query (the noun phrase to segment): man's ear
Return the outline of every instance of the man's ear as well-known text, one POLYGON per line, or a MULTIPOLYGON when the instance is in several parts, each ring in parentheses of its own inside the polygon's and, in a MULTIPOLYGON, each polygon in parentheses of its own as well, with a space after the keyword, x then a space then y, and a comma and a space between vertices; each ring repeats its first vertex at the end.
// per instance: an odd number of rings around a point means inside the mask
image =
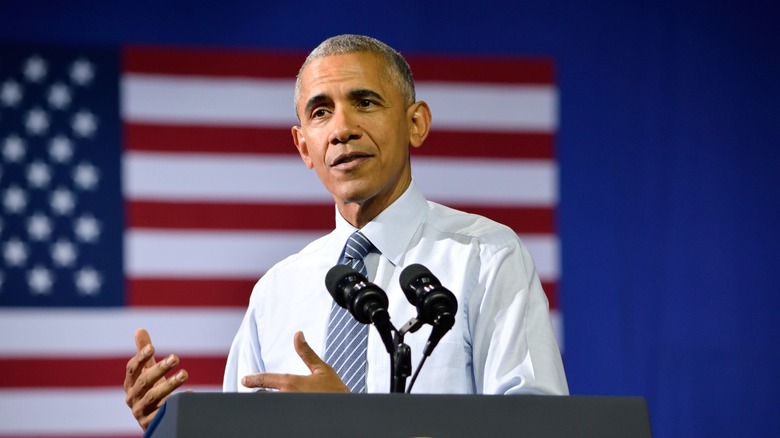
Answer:
POLYGON ((409 144, 413 147, 420 147, 428 135, 431 125, 432 117, 430 109, 427 103, 423 101, 418 101, 411 105, 407 112, 407 117, 409 118, 410 128, 410 133, 409 144))
POLYGON ((304 136, 302 130, 300 126, 294 126, 291 128, 291 132, 293 139, 294 143, 298 149, 299 153, 305 164, 308 169, 312 169, 313 165, 304 136))

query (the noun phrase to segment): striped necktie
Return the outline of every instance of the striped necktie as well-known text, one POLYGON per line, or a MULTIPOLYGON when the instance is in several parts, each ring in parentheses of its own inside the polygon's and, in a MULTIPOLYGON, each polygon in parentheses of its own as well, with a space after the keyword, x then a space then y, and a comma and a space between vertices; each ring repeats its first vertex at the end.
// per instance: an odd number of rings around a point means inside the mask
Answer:
MULTIPOLYGON (((348 310, 339 306, 334 301, 330 314, 327 333, 324 360, 333 367, 352 393, 366 392, 366 374, 367 362, 366 357, 368 333, 368 325, 360 323, 350 314, 348 310)), ((346 264, 367 277, 367 272, 364 262, 364 258, 374 246, 360 231, 356 231, 349 238, 344 248, 343 254, 339 264, 346 264)))

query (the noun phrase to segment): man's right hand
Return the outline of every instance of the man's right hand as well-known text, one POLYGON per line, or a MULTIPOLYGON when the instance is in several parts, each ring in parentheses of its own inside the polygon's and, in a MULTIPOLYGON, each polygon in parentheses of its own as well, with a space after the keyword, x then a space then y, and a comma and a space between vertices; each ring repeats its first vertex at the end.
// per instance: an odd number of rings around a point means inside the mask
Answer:
POLYGON ((157 412, 170 394, 187 380, 188 376, 187 372, 182 369, 171 377, 166 379, 165 375, 176 367, 179 363, 179 358, 173 353, 160 362, 155 362, 154 351, 149 334, 145 329, 138 329, 135 333, 135 339, 137 354, 127 362, 126 375, 124 383, 124 389, 126 393, 126 402, 141 427, 146 430, 157 412))

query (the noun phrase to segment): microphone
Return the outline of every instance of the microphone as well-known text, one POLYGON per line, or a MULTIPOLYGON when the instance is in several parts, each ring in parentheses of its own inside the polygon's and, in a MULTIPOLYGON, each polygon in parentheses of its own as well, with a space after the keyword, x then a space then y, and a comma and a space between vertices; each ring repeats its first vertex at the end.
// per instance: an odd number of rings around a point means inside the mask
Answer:
POLYGON ((420 320, 434 326, 424 350, 424 355, 428 357, 443 336, 453 327, 458 307, 457 300, 453 293, 444 287, 441 283, 427 268, 420 264, 412 264, 404 269, 400 275, 399 280, 402 289, 409 302, 417 308, 420 320))
POLYGON ((393 328, 388 311, 388 298, 385 292, 378 286, 372 283, 362 274, 348 266, 339 264, 331 268, 326 275, 325 282, 326 288, 333 298, 337 305, 348 310, 357 321, 364 324, 375 324, 388 352, 392 354, 394 347, 392 337, 393 328))

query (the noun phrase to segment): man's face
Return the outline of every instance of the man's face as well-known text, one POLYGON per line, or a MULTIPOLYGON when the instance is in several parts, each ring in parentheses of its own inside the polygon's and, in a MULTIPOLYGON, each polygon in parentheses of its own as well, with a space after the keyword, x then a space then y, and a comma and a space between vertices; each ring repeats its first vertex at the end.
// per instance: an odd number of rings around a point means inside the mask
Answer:
POLYGON ((325 187, 333 196, 339 208, 351 204, 370 206, 377 214, 401 195, 411 180, 409 160, 409 145, 418 146, 424 137, 418 134, 416 110, 419 103, 407 108, 398 89, 390 79, 388 71, 379 57, 364 52, 329 56, 312 61, 301 74, 301 85, 297 103, 298 115, 301 125, 292 129, 294 141, 307 167, 314 170, 325 187))

